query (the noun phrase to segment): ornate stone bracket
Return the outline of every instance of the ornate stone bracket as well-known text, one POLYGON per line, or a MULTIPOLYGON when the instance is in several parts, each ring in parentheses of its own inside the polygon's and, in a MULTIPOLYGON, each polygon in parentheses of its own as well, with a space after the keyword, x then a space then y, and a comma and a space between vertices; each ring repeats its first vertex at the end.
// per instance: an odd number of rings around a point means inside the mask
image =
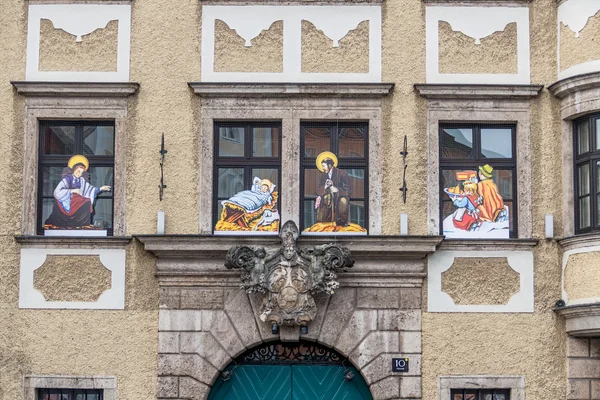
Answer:
POLYGON ((291 220, 283 225, 280 235, 282 242, 281 249, 269 252, 263 247, 237 246, 232 247, 227 254, 225 265, 228 269, 241 269, 241 287, 249 293, 256 292, 265 294, 260 312, 261 321, 273 324, 297 325, 304 326, 310 323, 316 315, 317 311, 313 296, 319 293, 333 294, 339 286, 335 270, 351 268, 355 263, 348 249, 337 244, 327 244, 316 246, 307 250, 298 248, 296 244, 299 234, 296 224, 291 220))

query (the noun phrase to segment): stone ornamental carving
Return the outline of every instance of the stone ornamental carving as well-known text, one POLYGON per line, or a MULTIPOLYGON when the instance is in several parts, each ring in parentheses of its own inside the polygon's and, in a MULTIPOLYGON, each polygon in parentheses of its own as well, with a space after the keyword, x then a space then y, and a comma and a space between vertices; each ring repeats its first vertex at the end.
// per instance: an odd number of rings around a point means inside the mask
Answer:
POLYGON ((348 249, 336 244, 317 245, 311 249, 299 249, 296 244, 299 233, 297 226, 293 221, 288 221, 283 226, 280 233, 282 244, 280 249, 270 252, 261 247, 239 246, 232 247, 228 252, 225 265, 229 269, 241 269, 242 289, 248 293, 259 292, 265 294, 260 313, 261 320, 270 324, 278 324, 307 326, 315 317, 317 310, 313 296, 319 293, 333 294, 339 286, 335 270, 353 267, 354 262, 348 249))

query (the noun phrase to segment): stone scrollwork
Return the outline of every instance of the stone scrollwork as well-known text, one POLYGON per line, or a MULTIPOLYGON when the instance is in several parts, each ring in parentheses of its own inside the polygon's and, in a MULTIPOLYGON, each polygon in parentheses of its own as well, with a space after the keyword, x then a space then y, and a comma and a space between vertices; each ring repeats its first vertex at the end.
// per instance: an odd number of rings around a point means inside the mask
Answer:
POLYGON ((311 249, 298 249, 296 242, 300 232, 293 221, 288 221, 283 226, 280 233, 282 244, 280 249, 270 252, 261 247, 239 246, 232 247, 227 254, 225 266, 229 269, 240 269, 242 282, 241 286, 248 293, 258 292, 265 294, 260 312, 261 320, 270 324, 307 325, 315 317, 317 310, 313 296, 319 293, 333 294, 338 287, 336 270, 353 267, 354 262, 348 249, 336 244, 317 245, 311 249))

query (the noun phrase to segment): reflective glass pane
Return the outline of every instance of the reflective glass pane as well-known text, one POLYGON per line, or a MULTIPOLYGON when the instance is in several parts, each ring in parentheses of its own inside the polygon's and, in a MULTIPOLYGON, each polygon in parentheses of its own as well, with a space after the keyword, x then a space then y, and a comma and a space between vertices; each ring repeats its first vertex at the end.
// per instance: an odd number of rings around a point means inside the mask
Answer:
POLYGON ((84 177, 91 185, 99 188, 103 186, 109 186, 111 194, 113 190, 113 167, 90 167, 87 178, 84 174, 84 177))
POLYGON ((63 171, 64 169, 66 174, 69 171, 67 167, 44 167, 42 171, 42 190, 43 196, 52 196, 55 189, 61 180, 63 171))
POLYGON ((244 127, 219 127, 219 156, 232 157, 242 157, 245 155, 244 148, 244 127))
POLYGON ((492 178, 499 192, 501 197, 505 200, 513 198, 513 170, 502 170, 494 169, 492 173, 492 178))
POLYGON ((270 168, 252 168, 253 188, 244 188, 247 189, 252 189, 264 191, 268 191, 272 193, 279 193, 278 182, 278 169, 270 168))
POLYGON ((347 173, 349 178, 351 190, 349 196, 356 198, 365 198, 365 180, 364 182, 365 174, 365 169, 354 169, 347 169, 343 171, 347 173))
POLYGON ((589 127, 588 120, 584 122, 579 124, 576 126, 577 132, 578 154, 580 154, 588 152, 590 147, 589 144, 590 138, 589 131, 589 127))
POLYGON ((304 198, 308 198, 312 197, 313 198, 317 196, 317 191, 321 172, 316 169, 305 169, 304 174, 304 198))
POLYGON ((94 208, 93 224, 95 228, 100 229, 108 229, 112 228, 112 222, 113 200, 110 198, 98 198, 95 203, 94 208))
POLYGON ((463 395, 458 393, 455 393, 453 399, 454 400, 463 400, 463 395))
POLYGON ((477 400, 477 396, 476 393, 465 393, 464 399, 467 400, 477 400))
POLYGON ((600 162, 596 162, 596 173, 597 181, 596 192, 599 193, 600 193, 600 162))
POLYGON ((365 209, 363 201, 350 201, 349 220, 350 222, 361 226, 365 228, 365 209))
POLYGON ((305 127, 304 130, 304 157, 315 157, 319 154, 324 151, 330 151, 330 139, 331 133, 329 128, 305 127))
POLYGON ((596 128, 596 132, 595 136, 596 140, 596 149, 600 149, 600 119, 596 119, 595 122, 596 128))
POLYGON ((83 133, 84 140, 83 149, 83 155, 89 155, 112 156, 114 151, 114 126, 83 126, 83 133))
POLYGON ((448 159, 467 159, 474 158, 473 149, 473 130, 469 128, 443 128, 440 137, 440 142, 441 158, 448 159))
POLYGON ((508 400, 508 395, 503 393, 499 393, 501 394, 495 394, 493 400, 508 400))
POLYGON ((338 157, 356 157, 361 158, 365 156, 365 128, 341 128, 339 134, 339 148, 338 157))
POLYGON ((585 164, 578 167, 579 173, 579 196, 586 195, 590 193, 590 171, 589 164, 585 164))
POLYGON ((253 157, 279 157, 279 128, 262 127, 260 128, 253 128, 253 157))
POLYGON ((56 155, 60 154, 65 155, 69 155, 75 152, 75 126, 46 126, 44 129, 43 141, 44 139, 44 154, 51 155, 56 155))
POLYGON ((85 397, 85 395, 80 393, 78 393, 75 400, 86 400, 85 397))
POLYGON ((579 209, 580 219, 579 217, 580 228, 585 228, 590 227, 591 223, 590 199, 590 197, 588 196, 583 198, 579 199, 579 209))
POLYGON ((315 200, 313 199, 305 199, 304 202, 304 227, 301 229, 304 229, 313 225, 317 222, 317 212, 315 208, 315 200))
POLYGON ((481 128, 481 153, 484 158, 512 158, 512 130, 509 128, 481 128))
POLYGON ((244 168, 218 168, 218 197, 227 199, 231 197, 235 194, 240 192, 248 188, 244 187, 244 168))

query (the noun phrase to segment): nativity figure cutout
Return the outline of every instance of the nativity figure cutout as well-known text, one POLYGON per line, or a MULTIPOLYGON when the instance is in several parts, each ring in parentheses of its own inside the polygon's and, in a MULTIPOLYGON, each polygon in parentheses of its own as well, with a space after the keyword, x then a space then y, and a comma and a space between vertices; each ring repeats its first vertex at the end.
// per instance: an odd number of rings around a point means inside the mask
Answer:
POLYGON ((44 223, 45 235, 54 234, 62 234, 66 230, 68 235, 80 235, 88 231, 99 231, 95 233, 106 235, 106 231, 103 226, 98 227, 93 224, 94 204, 97 197, 103 192, 111 192, 111 186, 105 185, 97 187, 89 183, 89 161, 84 155, 74 155, 69 160, 61 175, 61 179, 53 192, 54 202, 52 212, 44 223))
POLYGON ((314 207, 317 213, 316 220, 317 222, 303 231, 311 233, 365 233, 368 231, 360 225, 350 222, 349 218, 350 206, 350 199, 352 195, 352 188, 349 176, 346 171, 338 168, 338 157, 330 151, 326 151, 319 154, 316 159, 316 166, 320 172, 317 184, 316 183, 315 192, 317 196, 314 207))
POLYGON ((448 195, 456 209, 443 220, 443 234, 448 238, 509 238, 509 207, 505 205, 502 197, 493 179, 492 172, 494 168, 487 164, 479 167, 477 171, 461 171, 456 173, 456 180, 462 182, 454 187, 444 188, 444 192, 448 195))
POLYGON ((220 217, 215 227, 215 231, 277 232, 279 229, 279 213, 276 207, 277 205, 278 193, 275 189, 276 185, 267 178, 254 177, 251 189, 239 192, 227 200, 221 202, 223 208, 220 217))

